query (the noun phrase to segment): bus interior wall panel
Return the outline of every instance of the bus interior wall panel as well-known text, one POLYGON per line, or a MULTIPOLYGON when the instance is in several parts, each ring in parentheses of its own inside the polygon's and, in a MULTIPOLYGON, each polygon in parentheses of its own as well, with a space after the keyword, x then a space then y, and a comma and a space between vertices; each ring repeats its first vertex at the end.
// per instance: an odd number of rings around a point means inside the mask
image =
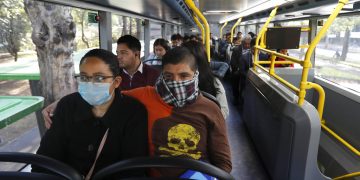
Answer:
MULTIPOLYGON (((302 68, 275 68, 275 73, 284 79, 297 87, 299 87, 300 82, 301 80, 302 68)), ((314 90, 312 89, 310 89, 306 91, 306 95, 305 99, 316 107, 318 106, 313 103, 314 102, 318 102, 316 101, 318 100, 313 98, 314 90)), ((313 82, 315 77, 315 69, 313 68, 309 69, 308 80, 310 82, 313 82)))
POLYGON ((251 137, 260 156, 266 168, 272 179, 288 179, 292 180, 309 179, 328 179, 320 173, 317 164, 318 145, 321 131, 319 117, 315 108, 306 101, 302 107, 299 107, 292 97, 294 97, 290 91, 280 85, 273 85, 270 80, 266 80, 257 75, 254 71, 250 70, 248 76, 244 97, 245 97, 243 118, 248 129, 251 137))
MULTIPOLYGON (((360 149, 360 130, 359 132, 360 123, 359 119, 360 115, 360 102, 345 96, 344 95, 329 88, 325 85, 320 84, 323 82, 319 81, 319 85, 322 85, 326 95, 326 99, 324 109, 324 114, 323 116, 325 120, 327 125, 356 148, 356 149, 360 149)), ((318 96, 316 92, 314 95, 314 102, 318 102, 317 101, 318 96)), ((314 80, 317 82, 317 79, 314 80)), ((360 163, 359 166, 360 169, 360 163)))
MULTIPOLYGON (((360 164, 357 157, 346 148, 342 144, 335 140, 329 135, 325 132, 322 132, 320 140, 318 160, 319 166, 323 173, 330 177, 337 177, 341 175, 357 172, 360 168, 360 164)), ((360 176, 352 179, 360 180, 360 176)))

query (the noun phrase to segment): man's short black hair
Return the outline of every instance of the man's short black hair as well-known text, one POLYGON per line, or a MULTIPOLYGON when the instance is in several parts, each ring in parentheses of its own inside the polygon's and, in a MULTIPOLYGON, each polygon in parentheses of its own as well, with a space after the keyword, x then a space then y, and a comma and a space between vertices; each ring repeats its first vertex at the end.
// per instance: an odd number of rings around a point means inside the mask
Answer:
POLYGON ((168 64, 172 64, 176 65, 177 64, 184 63, 189 64, 190 68, 194 71, 198 70, 197 69, 197 64, 194 55, 185 47, 176 47, 166 52, 162 59, 162 65, 163 67, 168 64))
POLYGON ((121 36, 117 41, 118 46, 120 44, 126 44, 130 50, 131 49, 133 51, 141 51, 141 44, 140 42, 137 38, 130 35, 123 35, 125 36, 121 36))
POLYGON ((111 52, 103 49, 93 49, 89 51, 81 58, 80 63, 80 65, 84 63, 85 58, 90 57, 94 57, 98 58, 108 65, 111 72, 112 72, 113 76, 118 76, 120 75, 119 64, 117 58, 118 57, 111 52))

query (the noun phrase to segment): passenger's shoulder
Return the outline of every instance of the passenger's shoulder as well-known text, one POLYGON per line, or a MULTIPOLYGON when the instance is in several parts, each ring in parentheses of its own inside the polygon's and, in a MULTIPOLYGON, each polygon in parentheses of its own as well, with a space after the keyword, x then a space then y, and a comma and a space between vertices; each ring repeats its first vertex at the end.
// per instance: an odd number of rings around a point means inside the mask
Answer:
POLYGON ((192 110, 190 111, 197 111, 201 113, 209 114, 213 114, 214 113, 218 110, 220 111, 220 109, 217 104, 208 98, 201 94, 200 94, 195 102, 196 103, 191 104, 188 108, 192 110))
POLYGON ((77 92, 75 92, 70 94, 69 94, 61 98, 58 104, 73 104, 82 100, 82 99, 81 95, 77 92))
POLYGON ((155 92, 155 88, 151 86, 147 86, 145 87, 141 87, 130 90, 124 91, 122 91, 122 94, 133 97, 134 98, 139 100, 145 97, 147 97, 151 95, 155 92))
POLYGON ((148 76, 149 74, 154 75, 156 76, 160 74, 160 72, 156 69, 146 64, 142 65, 145 67, 143 67, 146 74, 147 72, 148 76))
POLYGON ((128 107, 134 108, 135 107, 141 107, 141 108, 145 106, 140 102, 140 101, 133 97, 129 95, 122 95, 122 100, 124 104, 128 107))

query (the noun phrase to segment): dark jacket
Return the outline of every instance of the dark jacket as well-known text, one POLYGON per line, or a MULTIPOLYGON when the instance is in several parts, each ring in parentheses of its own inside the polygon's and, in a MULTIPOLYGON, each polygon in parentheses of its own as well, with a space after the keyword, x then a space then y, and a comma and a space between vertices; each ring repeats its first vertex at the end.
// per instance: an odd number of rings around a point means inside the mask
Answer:
POLYGON ((243 51, 239 65, 240 67, 240 76, 243 78, 245 78, 250 67, 251 68, 253 65, 253 53, 252 55, 250 48, 249 50, 243 51))
POLYGON ((242 47, 240 44, 239 46, 235 46, 233 49, 233 50, 230 63, 231 69, 232 74, 238 74, 240 69, 240 62, 242 54, 242 47))
POLYGON ((134 74, 132 78, 121 69, 120 72, 120 76, 122 77, 121 88, 123 90, 127 90, 134 89, 140 87, 150 86, 154 86, 158 77, 159 77, 160 72, 157 70, 149 66, 150 65, 143 64, 143 71, 142 73, 138 71, 134 74))
MULTIPOLYGON (((92 112, 92 106, 82 99, 79 93, 75 93, 68 95, 61 99, 57 106, 53 119, 52 127, 46 132, 41 141, 37 154, 45 155, 60 161, 72 167, 85 176, 90 169, 94 161, 100 143, 105 132, 109 127, 109 132, 103 149, 96 163, 93 174, 105 167, 122 160, 137 157, 143 157, 148 155, 147 118, 147 112, 144 106, 136 100, 130 97, 121 94, 119 91, 115 90, 115 98, 108 110, 102 118, 95 118, 92 112)), ((32 171, 43 171, 37 167, 33 167, 32 171)))

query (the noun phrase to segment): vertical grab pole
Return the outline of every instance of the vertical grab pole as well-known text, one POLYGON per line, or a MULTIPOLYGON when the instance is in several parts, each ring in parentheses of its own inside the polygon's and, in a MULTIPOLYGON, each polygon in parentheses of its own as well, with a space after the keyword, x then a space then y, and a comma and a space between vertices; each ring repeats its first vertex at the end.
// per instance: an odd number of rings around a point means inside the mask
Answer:
POLYGON ((256 39, 256 42, 254 50, 254 62, 253 69, 256 70, 256 68, 255 64, 257 63, 258 59, 258 55, 259 51, 258 49, 260 38, 260 37, 264 37, 263 36, 266 31, 269 24, 272 19, 276 14, 277 12, 278 6, 276 7, 271 11, 270 15, 267 20, 266 22, 261 29, 259 34, 258 35, 256 39))
POLYGON ((309 46, 309 47, 306 53, 304 61, 303 66, 302 76, 299 89, 300 89, 300 91, 298 95, 299 96, 298 105, 302 106, 301 105, 305 102, 304 101, 306 95, 306 91, 308 75, 309 70, 312 65, 311 62, 311 56, 316 46, 324 35, 339 13, 345 4, 347 4, 349 0, 339 0, 338 4, 329 17, 324 25, 309 46))
POLYGON ((222 39, 223 29, 224 29, 228 22, 226 21, 222 27, 220 29, 220 33, 219 38, 222 39))
POLYGON ((210 63, 210 30, 209 25, 206 19, 196 6, 193 1, 194 0, 185 0, 185 2, 190 9, 200 18, 203 23, 205 30, 205 47, 207 55, 208 60, 210 63))
POLYGON ((200 22, 198 18, 194 15, 193 14, 193 18, 195 22, 201 31, 202 35, 202 41, 204 45, 205 43, 205 31, 203 26, 200 22))
POLYGON ((236 27, 238 26, 242 19, 242 17, 240 17, 234 25, 231 30, 231 43, 233 43, 234 32, 236 27))

